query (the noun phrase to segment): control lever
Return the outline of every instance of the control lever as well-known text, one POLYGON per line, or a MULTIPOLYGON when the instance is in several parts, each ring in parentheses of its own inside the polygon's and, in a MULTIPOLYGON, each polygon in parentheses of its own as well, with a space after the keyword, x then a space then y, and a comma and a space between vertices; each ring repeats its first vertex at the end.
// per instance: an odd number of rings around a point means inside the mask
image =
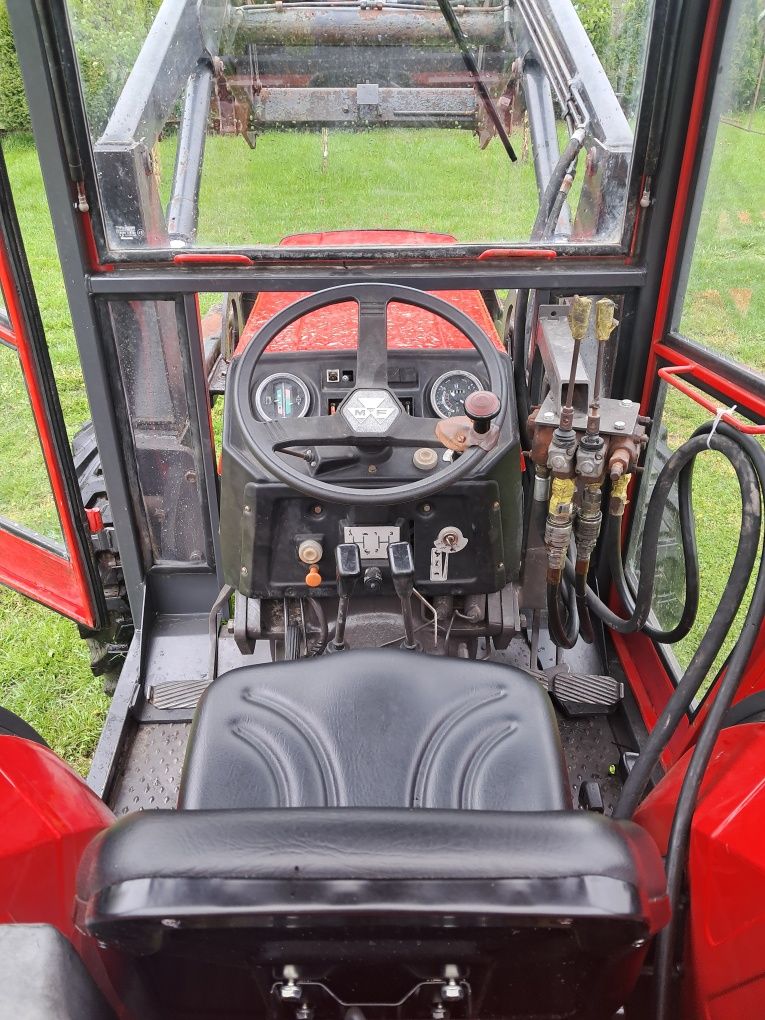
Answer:
POLYGON ((328 651, 333 652, 341 651, 347 648, 344 637, 351 597, 356 581, 361 577, 361 557, 359 547, 356 543, 341 543, 336 546, 335 553, 337 587, 339 599, 334 639, 328 644, 328 651))
POLYGON ((419 646, 415 640, 413 612, 411 600, 415 582, 415 568, 412 548, 409 542, 397 542, 388 544, 388 557, 392 581, 397 595, 399 596, 405 632, 405 638, 402 647, 408 650, 418 650, 419 646))

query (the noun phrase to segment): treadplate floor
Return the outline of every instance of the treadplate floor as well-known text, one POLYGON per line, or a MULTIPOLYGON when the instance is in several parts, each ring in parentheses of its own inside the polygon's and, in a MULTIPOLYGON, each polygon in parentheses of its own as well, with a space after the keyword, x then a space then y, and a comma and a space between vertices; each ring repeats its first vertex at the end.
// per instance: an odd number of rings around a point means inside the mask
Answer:
POLYGON ((181 773, 191 724, 187 722, 177 723, 144 723, 138 727, 121 765, 110 801, 110 806, 117 817, 135 811, 151 809, 174 809, 177 805, 181 773))
MULTIPOLYGON (((123 757, 109 802, 116 816, 135 811, 157 809, 174 809, 177 805, 180 780, 191 723, 187 722, 146 722, 139 725, 127 751, 123 757)), ((616 771, 621 752, 614 738, 607 716, 568 718, 558 711, 557 716, 567 764, 574 805, 578 805, 579 788, 583 782, 593 780, 599 783, 606 813, 611 814, 622 785, 616 771)), ((528 648, 523 641, 513 641, 507 650, 492 653, 491 660, 521 668, 528 667, 528 648)), ((201 692, 194 690, 194 703, 201 692)))

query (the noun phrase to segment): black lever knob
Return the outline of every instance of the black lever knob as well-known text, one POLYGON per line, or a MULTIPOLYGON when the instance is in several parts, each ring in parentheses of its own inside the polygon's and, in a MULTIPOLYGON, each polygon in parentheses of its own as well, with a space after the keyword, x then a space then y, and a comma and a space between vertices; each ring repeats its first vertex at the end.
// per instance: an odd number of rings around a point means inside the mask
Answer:
POLYGON ((359 546, 354 543, 341 543, 336 546, 335 553, 337 588, 339 596, 350 596, 357 580, 361 577, 361 558, 359 546))
POLYGON ((415 567, 412 547, 407 541, 388 544, 388 558, 391 576, 395 590, 400 600, 405 633, 405 639, 401 647, 410 650, 418 650, 419 647, 415 639, 414 619, 411 600, 415 582, 415 567))
POLYGON ((397 542, 388 545, 388 557, 391 576, 396 593, 401 597, 410 597, 413 591, 415 582, 415 568, 412 548, 409 542, 397 542))
POLYGON ((501 409, 499 398, 492 391, 480 390, 468 395, 464 403, 465 413, 472 421, 475 432, 479 434, 486 434, 489 430, 493 419, 497 417, 501 409))

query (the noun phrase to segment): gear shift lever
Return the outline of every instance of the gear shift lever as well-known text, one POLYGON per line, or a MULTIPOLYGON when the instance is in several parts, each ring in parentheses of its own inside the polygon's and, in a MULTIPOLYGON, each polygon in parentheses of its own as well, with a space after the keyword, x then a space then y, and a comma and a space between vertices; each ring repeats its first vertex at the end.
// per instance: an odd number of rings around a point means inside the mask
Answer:
POLYGON ((352 543, 341 543, 336 546, 335 552, 337 587, 339 599, 334 639, 327 645, 330 652, 342 651, 347 648, 344 637, 351 595, 356 582, 361 575, 361 559, 359 545, 352 543))
POLYGON ((415 640, 414 633, 414 624, 411 600, 415 579, 415 571, 412 547, 407 541, 388 544, 388 559, 394 588, 400 600, 405 633, 405 640, 401 647, 410 650, 417 650, 419 646, 415 640))

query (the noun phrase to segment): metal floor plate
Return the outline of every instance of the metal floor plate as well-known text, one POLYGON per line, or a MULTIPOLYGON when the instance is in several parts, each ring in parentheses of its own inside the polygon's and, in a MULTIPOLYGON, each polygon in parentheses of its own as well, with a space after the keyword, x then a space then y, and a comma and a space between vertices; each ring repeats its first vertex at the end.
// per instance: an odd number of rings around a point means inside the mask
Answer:
POLYGON ((109 804, 113 812, 118 816, 136 811, 156 809, 174 809, 177 805, 181 773, 191 724, 187 722, 145 723, 138 726, 120 767, 109 804))
MULTIPOLYGON (((191 723, 187 722, 145 722, 139 725, 121 764, 109 803, 116 815, 148 809, 172 809, 176 807, 181 774, 191 723)), ((606 813, 611 815, 622 785, 616 773, 621 751, 614 738, 607 716, 595 716, 571 719, 558 712, 557 716, 567 764, 574 805, 578 805, 578 794, 581 783, 592 779, 600 784, 606 813)), ((492 653, 491 660, 521 668, 528 667, 528 648, 523 640, 514 640, 506 650, 492 653)), ((167 694, 184 695, 188 698, 188 707, 192 709, 207 683, 166 683, 167 694)))

